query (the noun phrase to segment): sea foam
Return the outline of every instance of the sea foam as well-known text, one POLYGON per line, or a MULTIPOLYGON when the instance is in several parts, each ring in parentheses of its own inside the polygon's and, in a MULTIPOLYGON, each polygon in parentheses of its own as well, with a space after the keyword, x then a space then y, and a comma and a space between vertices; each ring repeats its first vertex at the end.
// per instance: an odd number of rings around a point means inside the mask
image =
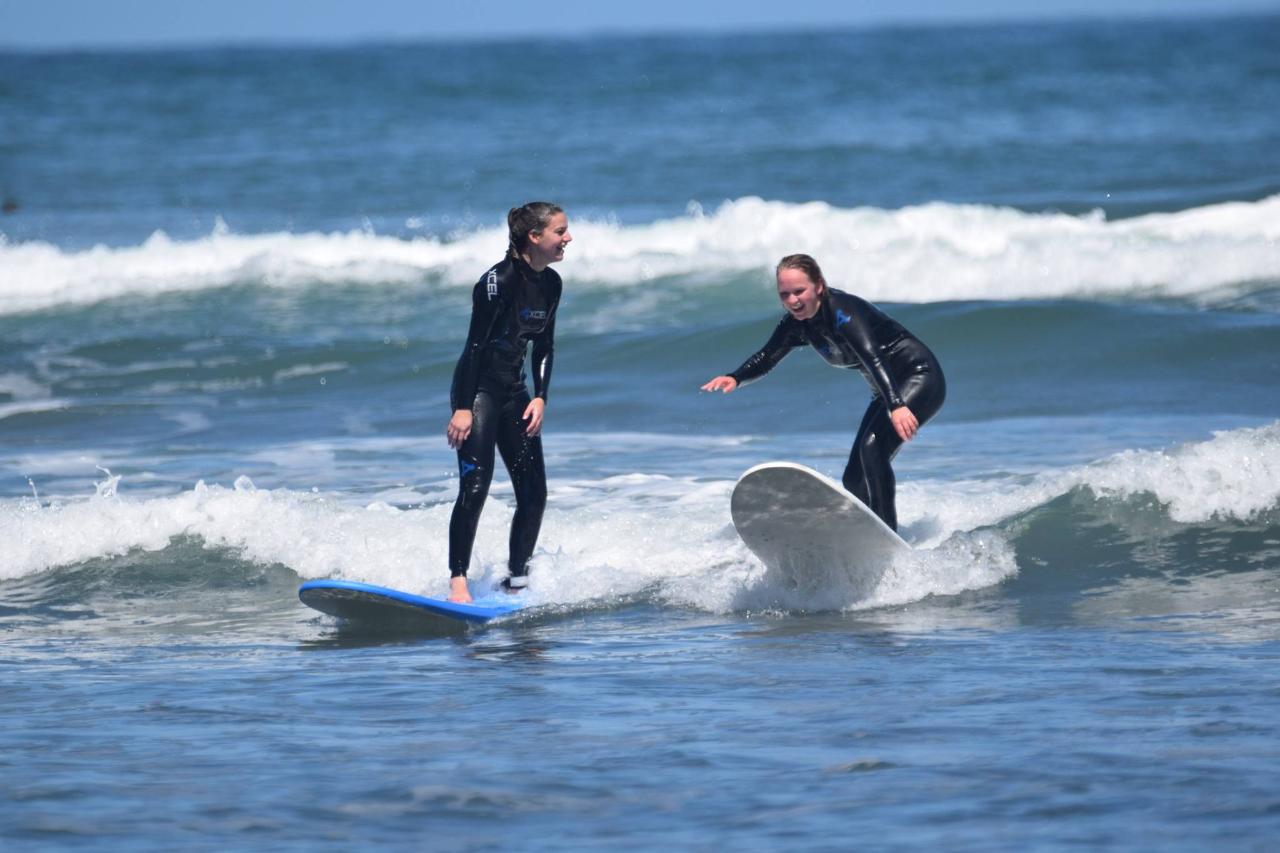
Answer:
POLYGON ((1087 490, 1102 500, 1123 500, 1142 495, 1152 497, 1174 523, 1192 524, 1221 521, 1250 522, 1280 506, 1280 421, 1265 426, 1217 432, 1210 439, 1159 450, 1126 450, 1089 464, 1044 472, 1001 487, 989 480, 949 483, 937 490, 919 481, 901 486, 899 502, 906 507, 929 506, 928 514, 904 512, 904 527, 930 531, 921 537, 927 543, 941 541, 957 530, 973 530, 994 525, 1076 490, 1087 490))
MULTIPOLYGON (((637 473, 554 484, 533 566, 535 602, 569 605, 645 595, 676 605, 716 611, 770 608, 835 609, 896 604, 988 586, 1019 571, 1009 531, 1001 523, 1082 487, 1105 499, 1152 494, 1174 523, 1254 519, 1280 505, 1280 424, 1235 430, 1165 451, 1125 451, 1090 464, 1042 473, 1017 486, 998 480, 945 483, 911 482, 899 498, 907 533, 920 548, 910 564, 892 568, 870 594, 855 598, 837 583, 797 598, 793 591, 772 586, 769 575, 735 535, 727 513, 732 482, 637 473)), ((447 531, 452 502, 447 500, 401 509, 380 501, 360 506, 332 494, 257 488, 244 476, 230 487, 200 483, 180 494, 134 499, 118 488, 119 478, 108 476, 90 498, 45 503, 33 498, 0 500, 0 535, 9 545, 0 568, 0 580, 140 550, 162 550, 178 537, 198 537, 207 547, 228 549, 251 563, 287 565, 302 578, 333 577, 370 582, 438 596, 447 592, 447 531)), ((496 582, 505 574, 507 527, 511 519, 510 496, 499 487, 482 517, 471 576, 480 589, 496 582)))

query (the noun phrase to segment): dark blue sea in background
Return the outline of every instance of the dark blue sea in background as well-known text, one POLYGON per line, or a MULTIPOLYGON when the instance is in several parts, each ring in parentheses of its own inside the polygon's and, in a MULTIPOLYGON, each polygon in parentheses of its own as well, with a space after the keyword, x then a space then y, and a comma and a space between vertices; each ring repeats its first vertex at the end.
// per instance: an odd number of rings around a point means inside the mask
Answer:
MULTIPOLYGON (((0 53, 0 838, 17 849, 920 849, 1268 849, 1280 832, 1280 17, 554 40, 88 53, 0 53), (524 617, 453 636, 384 636, 337 624, 296 601, 301 580, 332 576, 442 596, 456 466, 443 438, 450 376, 465 334, 471 285, 505 250, 505 209, 536 197, 564 204, 572 227, 545 435, 551 493, 524 617), (861 378, 797 351, 763 382, 726 397, 696 390, 762 344, 779 315, 770 269, 791 251, 816 255, 832 284, 875 301, 937 351, 950 381, 947 407, 897 459, 900 521, 919 558, 867 595, 780 586, 742 545, 729 522, 728 495, 739 472, 763 460, 792 459, 838 477, 869 392, 861 378)), ((512 492, 500 472, 483 518, 471 578, 479 588, 503 576, 512 492)))

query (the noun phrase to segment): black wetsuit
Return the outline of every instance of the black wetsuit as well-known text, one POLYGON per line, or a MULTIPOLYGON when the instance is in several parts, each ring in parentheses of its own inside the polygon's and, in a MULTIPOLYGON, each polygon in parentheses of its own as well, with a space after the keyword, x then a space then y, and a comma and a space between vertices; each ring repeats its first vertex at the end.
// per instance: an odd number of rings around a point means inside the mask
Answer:
POLYGON ((903 442, 892 425, 889 412, 906 404, 922 426, 938 412, 945 398, 945 378, 934 354, 917 338, 866 300, 830 288, 816 315, 804 321, 785 315, 764 347, 729 375, 742 386, 765 375, 795 347, 810 345, 832 366, 859 369, 873 390, 873 399, 863 416, 843 477, 843 485, 866 504, 893 529, 897 529, 894 476, 890 463, 903 442))
POLYGON ((534 395, 546 399, 553 360, 555 314, 562 288, 560 276, 549 268, 537 273, 523 260, 509 256, 486 272, 474 287, 472 316, 466 345, 455 370, 451 392, 451 410, 470 409, 473 416, 471 432, 458 450, 460 489, 450 522, 449 564, 452 576, 464 576, 469 566, 477 525, 492 479, 496 446, 511 477, 517 505, 510 536, 509 569, 513 578, 523 579, 538 535, 546 499, 546 478, 540 437, 527 435, 523 413, 531 401, 523 372, 526 352, 531 341, 534 395))

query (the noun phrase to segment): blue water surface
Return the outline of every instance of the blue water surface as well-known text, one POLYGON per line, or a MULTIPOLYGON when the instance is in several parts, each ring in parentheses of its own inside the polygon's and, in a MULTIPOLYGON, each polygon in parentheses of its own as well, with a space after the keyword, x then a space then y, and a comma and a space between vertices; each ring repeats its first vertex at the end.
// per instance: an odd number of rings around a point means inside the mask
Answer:
MULTIPOLYGON (((0 837, 10 849, 767 850, 1265 850, 1280 833, 1280 581, 1280 175, 1280 17, 1262 16, 801 32, 151 51, 0 52, 0 554, 0 837), (297 601, 302 581, 332 577, 442 596, 457 462, 443 440, 450 378, 466 332, 472 283, 503 253, 506 208, 536 197, 563 203, 572 225, 545 439, 550 495, 524 612, 485 628, 391 633, 331 620, 297 601), (727 515, 738 473, 766 459, 792 459, 838 478, 870 392, 861 377, 797 350, 762 382, 724 397, 696 390, 759 348, 779 318, 771 266, 792 250, 818 254, 835 285, 867 295, 935 349, 949 379, 947 406, 895 460, 903 531, 922 558, 863 598, 781 584, 744 548, 727 515)), ((478 595, 504 575, 513 495, 498 471, 469 574, 478 595)))

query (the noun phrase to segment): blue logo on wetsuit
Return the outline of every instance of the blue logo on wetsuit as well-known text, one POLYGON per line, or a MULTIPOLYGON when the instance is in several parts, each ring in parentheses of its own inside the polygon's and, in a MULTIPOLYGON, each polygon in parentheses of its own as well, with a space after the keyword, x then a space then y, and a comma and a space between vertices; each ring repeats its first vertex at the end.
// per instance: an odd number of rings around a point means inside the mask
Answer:
POLYGON ((532 319, 543 320, 547 318, 547 311, 535 311, 528 308, 524 308, 520 312, 521 319, 526 320, 532 319))
POLYGON ((844 325, 850 322, 852 318, 851 315, 847 314, 840 309, 837 309, 836 314, 836 324, 839 326, 844 325))
POLYGON ((476 470, 479 466, 466 460, 460 459, 460 477, 464 478, 472 471, 476 470))

